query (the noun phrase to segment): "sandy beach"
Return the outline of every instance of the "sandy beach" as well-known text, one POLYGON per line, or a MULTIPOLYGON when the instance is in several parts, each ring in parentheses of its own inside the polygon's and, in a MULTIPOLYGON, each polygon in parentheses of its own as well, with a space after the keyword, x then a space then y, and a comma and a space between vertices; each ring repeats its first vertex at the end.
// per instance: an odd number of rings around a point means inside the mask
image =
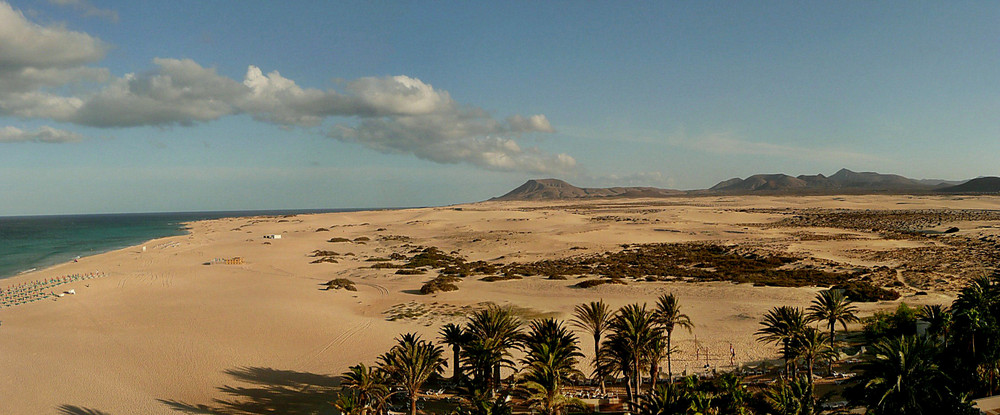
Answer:
MULTIPOLYGON (((55 294, 71 290, 76 293, 0 309, 0 414, 89 413, 93 414, 254 413, 260 405, 289 397, 333 400, 324 394, 349 365, 373 362, 400 333, 414 331, 433 339, 442 324, 461 321, 468 311, 489 303, 516 306, 526 317, 548 315, 567 318, 576 304, 601 298, 615 307, 633 302, 653 302, 661 293, 674 292, 696 326, 693 333, 676 332, 675 370, 702 368, 704 356, 695 363, 695 347, 708 351, 710 364, 724 370, 729 367, 729 344, 737 351, 737 364, 753 364, 777 357, 777 350, 753 340, 761 315, 776 305, 806 306, 821 288, 758 287, 727 282, 639 282, 582 289, 573 287, 577 280, 552 280, 540 276, 488 283, 472 276, 457 283, 459 290, 422 296, 418 289, 436 274, 396 275, 393 269, 373 269, 370 265, 393 254, 406 254, 417 247, 436 247, 471 261, 482 260, 500 264, 580 256, 619 250, 623 244, 705 241, 777 250, 846 266, 896 266, 904 260, 878 252, 935 247, 942 243, 935 239, 887 238, 875 232, 844 228, 765 226, 783 218, 782 209, 1000 209, 998 197, 869 196, 719 197, 533 202, 493 202, 433 208, 271 217, 231 218, 192 223, 190 234, 165 238, 0 281, 0 288, 66 275, 100 273, 101 277, 65 283, 50 290, 55 294), (325 290, 324 283, 335 278, 351 278, 359 290, 325 290), (314 263, 316 250, 336 252, 335 262, 314 263), (242 263, 225 264, 225 260, 240 257, 242 263)), ((949 304, 960 281, 917 287, 906 279, 898 301, 860 304, 862 315, 903 301, 913 304, 949 304)), ((934 229, 960 228, 953 236, 987 238, 1000 234, 999 222, 934 223, 934 229)), ((586 335, 581 337, 583 351, 593 350, 586 335)))

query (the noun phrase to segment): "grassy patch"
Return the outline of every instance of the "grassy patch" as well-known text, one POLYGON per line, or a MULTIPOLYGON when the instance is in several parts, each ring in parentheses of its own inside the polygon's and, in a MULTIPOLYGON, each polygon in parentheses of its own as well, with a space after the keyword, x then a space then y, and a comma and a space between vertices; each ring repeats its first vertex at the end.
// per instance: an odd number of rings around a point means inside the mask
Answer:
POLYGON ((456 291, 459 288, 454 283, 460 280, 457 277, 448 275, 439 275, 439 276, 427 282, 421 287, 420 292, 425 295, 440 292, 456 291))
POLYGON ((608 284, 616 284, 627 285, 626 281, 619 279, 589 279, 576 284, 573 286, 580 288, 589 288, 601 285, 608 284))
POLYGON ((327 286, 326 290, 337 289, 344 289, 350 291, 358 291, 353 281, 345 278, 336 278, 338 279, 331 280, 325 284, 323 284, 327 286))

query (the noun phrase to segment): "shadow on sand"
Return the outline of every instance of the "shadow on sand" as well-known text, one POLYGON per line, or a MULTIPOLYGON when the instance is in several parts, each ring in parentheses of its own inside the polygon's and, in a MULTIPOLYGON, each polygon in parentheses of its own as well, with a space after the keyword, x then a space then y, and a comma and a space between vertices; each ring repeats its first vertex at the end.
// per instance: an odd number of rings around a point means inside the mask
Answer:
MULTIPOLYGON (((225 385, 217 388, 230 398, 215 399, 211 405, 191 404, 174 400, 159 399, 159 401, 176 411, 191 414, 215 414, 238 415, 275 414, 303 415, 308 414, 333 414, 337 413, 332 404, 336 397, 336 392, 340 384, 340 377, 303 372, 256 367, 241 367, 224 372, 240 382, 251 386, 237 386, 225 385)), ((68 414, 102 414, 99 412, 64 412, 68 414)))
POLYGON ((70 405, 60 405, 58 408, 59 414, 64 415, 111 415, 106 412, 94 409, 87 408, 70 405))

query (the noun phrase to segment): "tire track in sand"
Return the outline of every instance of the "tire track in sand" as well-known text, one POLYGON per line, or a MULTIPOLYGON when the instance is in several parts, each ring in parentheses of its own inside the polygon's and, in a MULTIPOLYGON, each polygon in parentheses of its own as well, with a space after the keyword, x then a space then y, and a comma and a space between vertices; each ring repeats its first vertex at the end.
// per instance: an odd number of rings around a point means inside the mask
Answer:
POLYGON ((358 285, 368 286, 376 289, 381 296, 387 296, 388 294, 388 289, 387 289, 383 286, 377 284, 371 283, 361 282, 355 283, 358 285))
POLYGON ((353 326, 342 332, 324 345, 324 346, 317 351, 309 354, 306 356, 298 359, 297 364, 305 364, 310 363, 333 347, 341 345, 359 333, 369 328, 372 324, 372 320, 367 320, 364 322, 353 326))

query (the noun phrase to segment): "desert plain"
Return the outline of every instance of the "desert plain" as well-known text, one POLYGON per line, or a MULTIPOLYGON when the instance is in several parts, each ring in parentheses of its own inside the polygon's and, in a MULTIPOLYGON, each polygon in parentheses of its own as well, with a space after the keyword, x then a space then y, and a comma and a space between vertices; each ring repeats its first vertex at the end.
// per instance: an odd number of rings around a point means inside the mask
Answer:
MULTIPOLYGON (((812 270, 851 276, 899 293, 897 300, 857 303, 863 316, 898 305, 950 304, 959 288, 972 277, 991 272, 1000 264, 1000 198, 993 196, 850 195, 846 196, 721 196, 502 202, 497 201, 442 207, 271 217, 239 217, 191 223, 188 235, 164 238, 0 281, 0 288, 64 275, 100 273, 101 277, 60 285, 44 300, 0 309, 0 414, 60 414, 298 413, 296 409, 332 399, 338 375, 359 361, 370 365, 405 331, 434 339, 443 323, 461 323, 470 311, 492 304, 514 307, 526 319, 548 315, 568 320, 576 304, 602 299, 614 307, 636 302, 653 304, 660 293, 673 292, 695 325, 693 332, 675 332, 674 371, 726 370, 778 359, 778 349, 754 340, 761 316, 775 305, 806 307, 823 286, 784 287, 732 282, 733 274, 710 281, 666 276, 619 279, 623 283, 581 288, 576 285, 601 275, 523 275, 510 279, 473 275, 458 278, 455 291, 422 294, 420 289, 442 271, 428 265, 413 273, 397 273, 408 260, 431 246, 454 258, 497 266, 592 258, 654 244, 715 245, 734 255, 789 257, 783 268, 812 270), (328 289, 327 282, 341 277, 352 281, 357 290, 328 289), (737 353, 732 365, 730 347, 737 353)), ((593 350, 588 336, 579 332, 583 351, 593 350)))

